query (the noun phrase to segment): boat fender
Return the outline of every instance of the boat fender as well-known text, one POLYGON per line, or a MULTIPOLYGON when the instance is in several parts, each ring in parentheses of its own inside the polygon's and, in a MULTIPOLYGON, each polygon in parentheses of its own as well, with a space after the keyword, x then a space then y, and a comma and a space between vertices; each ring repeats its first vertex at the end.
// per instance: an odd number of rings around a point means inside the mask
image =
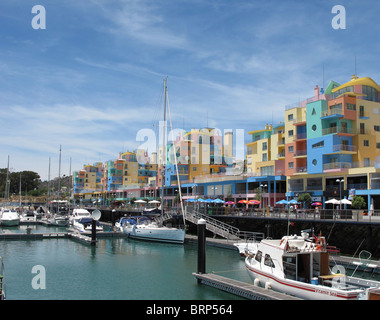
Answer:
POLYGON ((254 286, 259 286, 260 284, 260 279, 259 278, 255 278, 254 282, 254 286))
POLYGON ((265 289, 269 289, 268 290, 272 288, 271 283, 270 282, 266 282, 265 285, 265 289))

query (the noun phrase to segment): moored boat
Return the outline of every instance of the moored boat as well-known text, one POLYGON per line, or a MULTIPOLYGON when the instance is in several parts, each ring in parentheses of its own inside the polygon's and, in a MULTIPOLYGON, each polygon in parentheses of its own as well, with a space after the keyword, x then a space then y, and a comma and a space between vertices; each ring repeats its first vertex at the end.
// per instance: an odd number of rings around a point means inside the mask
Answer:
MULTIPOLYGON (((86 218, 82 218, 74 220, 73 224, 73 228, 81 233, 91 233, 92 231, 92 223, 93 219, 92 218, 84 217, 86 218)), ((95 221, 96 225, 96 232, 100 232, 103 231, 103 228, 99 221, 95 221)))
POLYGON ((128 237, 136 239, 152 241, 159 242, 178 243, 183 244, 185 237, 185 230, 180 228, 168 227, 161 224, 155 217, 139 216, 130 217, 123 222, 122 229, 124 233, 128 235, 128 237))
POLYGON ((8 209, 2 209, 1 211, 0 224, 4 226, 16 226, 20 224, 20 217, 17 211, 16 210, 8 209))
POLYGON ((320 300, 340 299, 345 300, 367 299, 372 291, 380 288, 380 282, 352 277, 347 276, 342 273, 335 273, 330 270, 329 263, 329 253, 326 249, 326 241, 324 237, 309 237, 308 232, 303 232, 301 236, 285 236, 281 239, 277 240, 267 239, 261 241, 247 256, 245 260, 245 264, 249 275, 254 283, 258 285, 305 299, 320 300))

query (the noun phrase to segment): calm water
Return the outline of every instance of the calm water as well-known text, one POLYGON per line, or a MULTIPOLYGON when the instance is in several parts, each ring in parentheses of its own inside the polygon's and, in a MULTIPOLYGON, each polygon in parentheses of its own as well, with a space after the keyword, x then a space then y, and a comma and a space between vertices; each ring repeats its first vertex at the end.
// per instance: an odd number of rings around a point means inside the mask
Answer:
MULTIPOLYGON (((121 238, 119 239, 99 239, 98 243, 96 248, 68 239, 52 239, 23 241, 17 240, 0 240, 0 256, 4 258, 6 291, 8 300, 19 299, 29 299, 36 300, 53 299, 57 300, 96 299, 184 300, 239 299, 235 296, 203 285, 198 285, 196 280, 191 274, 197 270, 197 246, 188 244, 182 245, 147 242, 121 238), (46 289, 40 289, 36 290, 32 288, 32 280, 36 275, 31 272, 34 265, 42 265, 46 271, 46 289)), ((221 275, 243 281, 250 282, 249 277, 245 269, 243 260, 239 256, 237 251, 211 247, 207 247, 206 263, 208 272, 214 271, 221 275)), ((45 226, 33 226, 32 232, 44 232, 65 231, 65 228, 43 227, 45 226)), ((15 228, 8 228, 3 230, 25 232, 26 225, 15 228)))

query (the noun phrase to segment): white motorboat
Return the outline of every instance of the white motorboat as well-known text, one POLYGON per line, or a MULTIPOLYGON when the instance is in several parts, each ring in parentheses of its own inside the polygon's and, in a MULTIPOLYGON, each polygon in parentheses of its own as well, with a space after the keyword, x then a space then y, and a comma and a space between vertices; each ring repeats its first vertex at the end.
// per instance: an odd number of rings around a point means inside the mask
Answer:
MULTIPOLYGON (((92 223, 93 219, 91 218, 86 217, 78 219, 77 219, 73 221, 73 228, 81 233, 91 233, 92 231, 92 223)), ((96 232, 100 232, 103 231, 103 228, 99 221, 95 221, 96 223, 96 232)))
POLYGON ((69 224, 72 225, 74 224, 75 220, 78 220, 82 218, 91 218, 91 214, 87 209, 81 208, 75 208, 77 209, 73 209, 72 213, 69 219, 69 224))
POLYGON ((177 228, 164 226, 158 222, 155 218, 151 217, 143 216, 137 216, 133 217, 130 217, 123 222, 122 228, 123 232, 129 236, 130 238, 160 242, 177 243, 183 244, 185 237, 185 230, 177 228))
POLYGON ((335 273, 330 270, 329 263, 329 253, 326 248, 326 242, 324 237, 318 237, 314 236, 310 238, 308 233, 303 232, 301 236, 285 236, 279 240, 266 239, 261 241, 256 247, 251 247, 252 250, 246 258, 245 263, 248 273, 255 285, 259 285, 268 288, 305 299, 326 300, 338 299, 347 300, 368 299, 372 291, 380 289, 380 282, 353 277, 345 276, 343 272, 338 273, 339 266, 335 271, 335 273))
POLYGON ((67 226, 69 222, 69 217, 66 215, 59 214, 55 214, 50 218, 48 220, 49 223, 55 226, 67 226))
POLYGON ((16 210, 8 209, 3 209, 1 210, 1 214, 0 221, 1 225, 6 226, 16 226, 20 224, 20 217, 17 211, 16 210))

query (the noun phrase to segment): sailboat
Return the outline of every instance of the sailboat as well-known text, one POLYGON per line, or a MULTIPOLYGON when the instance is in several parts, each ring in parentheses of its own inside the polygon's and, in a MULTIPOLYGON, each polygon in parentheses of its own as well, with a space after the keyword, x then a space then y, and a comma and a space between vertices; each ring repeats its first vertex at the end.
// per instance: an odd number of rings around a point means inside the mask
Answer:
MULTIPOLYGON (((165 133, 164 129, 163 140, 163 163, 162 170, 161 203, 161 214, 155 214, 147 216, 148 215, 133 217, 129 217, 128 219, 124 219, 122 227, 123 232, 131 238, 160 242, 178 243, 183 244, 185 237, 185 229, 165 226, 164 227, 162 219, 163 215, 164 193, 164 183, 166 156, 165 144, 166 140, 165 133)), ((164 123, 166 123, 167 93, 167 80, 165 77, 164 82, 164 123)), ((178 173, 177 160, 176 162, 177 180, 180 188, 178 173)), ((182 215, 183 213, 182 201, 181 200, 182 215)))
MULTIPOLYGON (((1 208, 0 217, 0 224, 4 226, 15 226, 19 225, 20 221, 19 213, 15 210, 7 208, 1 208)), ((9 198, 9 190, 10 186, 9 173, 9 155, 8 157, 8 163, 6 181, 5 193, 7 194, 5 195, 6 201, 6 206, 8 206, 9 198)))

